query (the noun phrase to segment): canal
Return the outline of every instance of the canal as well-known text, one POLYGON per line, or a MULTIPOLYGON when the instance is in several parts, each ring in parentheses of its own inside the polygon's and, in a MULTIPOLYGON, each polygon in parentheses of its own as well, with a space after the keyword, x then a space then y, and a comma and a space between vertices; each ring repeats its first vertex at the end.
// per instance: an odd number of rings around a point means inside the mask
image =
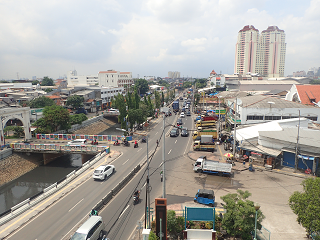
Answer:
MULTIPOLYGON (((0 214, 28 198, 33 196, 49 186, 54 183, 58 181, 77 168, 82 165, 81 154, 66 154, 49 163, 48 165, 44 166, 40 166, 16 179, 0 187, 0 214)), ((100 133, 99 135, 122 135, 121 131, 116 130, 116 128, 120 128, 120 124, 116 124, 108 129, 100 133)))

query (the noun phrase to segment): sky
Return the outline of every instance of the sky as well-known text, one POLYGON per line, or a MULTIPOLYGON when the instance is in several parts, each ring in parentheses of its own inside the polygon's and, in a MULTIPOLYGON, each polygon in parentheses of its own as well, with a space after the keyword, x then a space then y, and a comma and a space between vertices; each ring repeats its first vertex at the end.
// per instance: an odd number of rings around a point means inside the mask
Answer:
POLYGON ((274 25, 285 31, 287 45, 285 71, 286 76, 300 70, 307 70, 312 67, 320 67, 320 0, 128 0, 52 0, 48 1, 38 0, 0 0, 0 79, 30 79, 34 76, 41 78, 45 76, 55 79, 65 75, 71 70, 77 70, 78 75, 94 75, 101 71, 114 69, 123 72, 132 72, 134 78, 147 76, 168 77, 168 71, 179 71, 181 77, 208 77, 212 69, 219 73, 234 74, 235 48, 238 32, 246 25, 253 25, 260 32, 274 25))

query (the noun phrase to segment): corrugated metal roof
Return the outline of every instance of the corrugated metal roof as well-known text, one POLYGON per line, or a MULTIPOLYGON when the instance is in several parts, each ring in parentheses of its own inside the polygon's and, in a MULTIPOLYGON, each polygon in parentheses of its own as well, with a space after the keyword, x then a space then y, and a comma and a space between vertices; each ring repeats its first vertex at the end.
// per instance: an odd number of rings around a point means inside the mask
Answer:
MULTIPOLYGON (((298 128, 296 127, 291 127, 293 128, 285 128, 281 131, 259 131, 259 135, 273 139, 275 139, 292 143, 296 143, 297 139, 298 132, 298 128)), ((319 130, 315 130, 300 128, 299 135, 299 144, 309 146, 315 147, 319 148, 320 138, 320 132, 319 130)))
POLYGON ((240 148, 254 152, 268 155, 277 157, 282 151, 280 150, 268 148, 261 145, 256 145, 256 146, 246 143, 242 145, 240 145, 240 148))
POLYGON ((242 102, 242 107, 245 108, 295 108, 316 108, 316 107, 304 105, 304 104, 293 102, 279 98, 270 96, 256 95, 253 96, 241 97, 240 98, 242 102))

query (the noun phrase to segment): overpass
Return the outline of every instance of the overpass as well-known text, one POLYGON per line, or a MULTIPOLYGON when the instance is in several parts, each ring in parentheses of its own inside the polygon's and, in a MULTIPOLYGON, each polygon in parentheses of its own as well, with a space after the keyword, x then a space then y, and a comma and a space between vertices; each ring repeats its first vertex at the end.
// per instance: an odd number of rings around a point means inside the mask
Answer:
POLYGON ((101 152, 105 152, 110 153, 110 146, 92 145, 76 145, 72 146, 61 144, 63 145, 57 144, 37 144, 15 143, 11 143, 10 146, 15 152, 24 152, 36 154, 43 154, 43 160, 45 165, 52 161, 56 158, 65 154, 82 154, 82 163, 86 162, 89 159, 93 156, 101 152))

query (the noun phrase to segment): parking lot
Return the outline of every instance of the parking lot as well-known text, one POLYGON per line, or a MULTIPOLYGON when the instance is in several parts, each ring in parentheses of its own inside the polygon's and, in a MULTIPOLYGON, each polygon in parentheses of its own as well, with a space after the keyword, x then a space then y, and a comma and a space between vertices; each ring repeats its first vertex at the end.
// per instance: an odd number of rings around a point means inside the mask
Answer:
POLYGON ((302 191, 302 186, 300 185, 303 180, 302 176, 292 176, 284 174, 280 171, 263 171, 258 169, 254 172, 250 172, 244 168, 239 166, 237 162, 235 167, 243 171, 235 171, 233 177, 221 177, 213 175, 194 173, 192 165, 198 156, 203 155, 214 157, 218 160, 223 160, 222 156, 225 152, 222 146, 217 145, 217 149, 214 153, 200 152, 196 152, 191 151, 185 156, 176 160, 174 169, 168 169, 166 174, 167 178, 167 189, 169 209, 180 210, 184 209, 184 206, 195 206, 199 207, 203 206, 193 202, 193 198, 198 189, 202 188, 214 190, 216 198, 216 209, 223 209, 221 197, 229 193, 235 193, 237 189, 248 190, 252 195, 249 199, 260 204, 261 210, 266 217, 263 221, 263 226, 271 232, 270 239, 277 240, 281 239, 284 240, 306 239, 305 230, 296 222, 296 216, 291 210, 288 204, 288 200, 293 191, 302 191))

